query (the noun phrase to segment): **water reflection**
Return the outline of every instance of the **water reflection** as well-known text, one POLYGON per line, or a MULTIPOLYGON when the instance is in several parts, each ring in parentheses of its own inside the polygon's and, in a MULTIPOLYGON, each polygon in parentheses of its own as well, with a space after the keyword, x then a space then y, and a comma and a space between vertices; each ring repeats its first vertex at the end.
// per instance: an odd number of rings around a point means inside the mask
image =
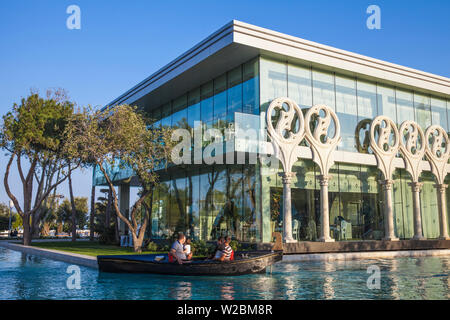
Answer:
POLYGON ((2 282, 0 289, 0 299, 177 299, 219 299, 228 300, 251 299, 432 299, 450 299, 450 256, 347 261, 291 263, 274 265, 272 273, 230 277, 191 277, 138 274, 123 274, 103 273, 81 266, 81 290, 69 290, 66 286, 68 264, 21 254, 10 250, 0 250, 0 271, 2 282), (367 287, 368 274, 366 269, 372 265, 378 266, 381 271, 381 289, 371 289, 367 287))
POLYGON ((228 282, 230 283, 224 283, 221 287, 221 299, 228 300, 234 300, 234 293, 235 295, 234 287, 232 282, 228 282))
POLYGON ((171 299, 180 300, 188 300, 192 298, 192 282, 181 281, 180 282, 176 282, 174 286, 170 287, 169 292, 169 296, 171 299))
POLYGON ((335 266, 331 263, 329 262, 325 262, 324 264, 325 278, 324 276, 323 289, 324 299, 333 299, 335 296, 335 294, 333 286, 333 275, 336 270, 335 266))

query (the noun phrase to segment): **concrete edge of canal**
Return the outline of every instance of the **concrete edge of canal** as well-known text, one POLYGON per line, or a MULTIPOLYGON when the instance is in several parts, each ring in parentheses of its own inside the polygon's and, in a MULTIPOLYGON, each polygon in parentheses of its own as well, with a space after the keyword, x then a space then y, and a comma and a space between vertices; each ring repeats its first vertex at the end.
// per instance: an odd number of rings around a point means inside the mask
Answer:
POLYGON ((97 259, 95 257, 73 253, 65 252, 56 250, 46 249, 34 247, 24 246, 20 244, 17 244, 6 241, 0 241, 0 247, 22 252, 28 254, 44 257, 50 259, 83 266, 98 269, 97 259))

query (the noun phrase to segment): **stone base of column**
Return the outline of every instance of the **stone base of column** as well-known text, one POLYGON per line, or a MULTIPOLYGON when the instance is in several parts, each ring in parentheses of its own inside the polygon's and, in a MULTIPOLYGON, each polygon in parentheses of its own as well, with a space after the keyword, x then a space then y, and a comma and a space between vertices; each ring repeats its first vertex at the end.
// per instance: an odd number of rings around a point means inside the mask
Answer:
POLYGON ((399 241, 399 238, 395 237, 386 237, 382 239, 385 241, 399 241))
POLYGON ((298 240, 292 239, 284 239, 284 243, 296 243, 297 241, 298 240))
POLYGON ((442 240, 450 240, 450 237, 447 237, 443 236, 445 237, 440 237, 437 239, 442 240))
POLYGON ((320 242, 335 242, 335 239, 332 238, 328 238, 322 237, 317 240, 320 242))
POLYGON ((414 236, 413 236, 412 240, 426 240, 426 238, 424 236, 420 235, 416 235, 414 236))

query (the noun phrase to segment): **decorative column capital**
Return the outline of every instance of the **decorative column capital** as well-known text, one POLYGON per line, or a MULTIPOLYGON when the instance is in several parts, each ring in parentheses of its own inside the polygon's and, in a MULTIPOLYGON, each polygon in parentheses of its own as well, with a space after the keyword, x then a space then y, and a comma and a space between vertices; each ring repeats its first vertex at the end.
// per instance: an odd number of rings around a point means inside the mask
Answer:
POLYGON ((320 185, 323 186, 328 186, 329 181, 333 178, 332 177, 331 175, 318 175, 317 177, 319 180, 320 185))
POLYGON ((387 180, 379 180, 379 184, 382 186, 383 190, 391 190, 392 188, 393 183, 394 185, 394 180, 390 179, 385 179, 387 180))
POLYGON ((290 185, 292 181, 292 178, 297 174, 294 172, 280 172, 279 175, 282 179, 282 183, 290 185))
POLYGON ((434 186, 440 194, 441 193, 445 193, 447 188, 448 188, 448 184, 435 184, 434 186))
POLYGON ((412 187, 412 191, 415 192, 420 192, 422 188, 423 184, 424 183, 418 182, 409 182, 408 185, 412 187))

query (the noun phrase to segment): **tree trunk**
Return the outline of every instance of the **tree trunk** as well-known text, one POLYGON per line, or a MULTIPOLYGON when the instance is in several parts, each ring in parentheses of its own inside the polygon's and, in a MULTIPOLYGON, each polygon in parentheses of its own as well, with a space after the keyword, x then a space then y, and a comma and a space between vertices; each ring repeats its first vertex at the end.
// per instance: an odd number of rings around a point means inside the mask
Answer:
POLYGON ((76 209, 74 195, 73 196, 72 180, 70 168, 70 164, 69 166, 68 180, 69 184, 69 191, 72 213, 72 242, 75 242, 77 237, 76 236, 76 231, 77 227, 76 222, 76 209))
POLYGON ((30 218, 29 214, 24 214, 23 219, 23 245, 25 246, 29 246, 31 245, 32 237, 30 225, 30 218))
POLYGON ((142 245, 143 239, 136 237, 135 232, 132 232, 133 244, 134 253, 135 252, 142 252, 142 245))
POLYGON ((92 186, 91 197, 91 204, 90 223, 90 241, 94 241, 94 233, 95 215, 95 185, 92 186))
POLYGON ((32 238, 35 239, 39 239, 40 233, 40 222, 41 218, 42 208, 39 208, 34 214, 32 218, 31 225, 31 230, 32 238))
POLYGON ((113 215, 115 216, 114 219, 115 235, 115 239, 116 243, 120 243, 120 237, 119 224, 117 215, 113 215))
POLYGON ((110 187, 108 194, 108 198, 106 210, 105 215, 105 229, 108 230, 110 226, 110 220, 112 208, 112 192, 110 187))

